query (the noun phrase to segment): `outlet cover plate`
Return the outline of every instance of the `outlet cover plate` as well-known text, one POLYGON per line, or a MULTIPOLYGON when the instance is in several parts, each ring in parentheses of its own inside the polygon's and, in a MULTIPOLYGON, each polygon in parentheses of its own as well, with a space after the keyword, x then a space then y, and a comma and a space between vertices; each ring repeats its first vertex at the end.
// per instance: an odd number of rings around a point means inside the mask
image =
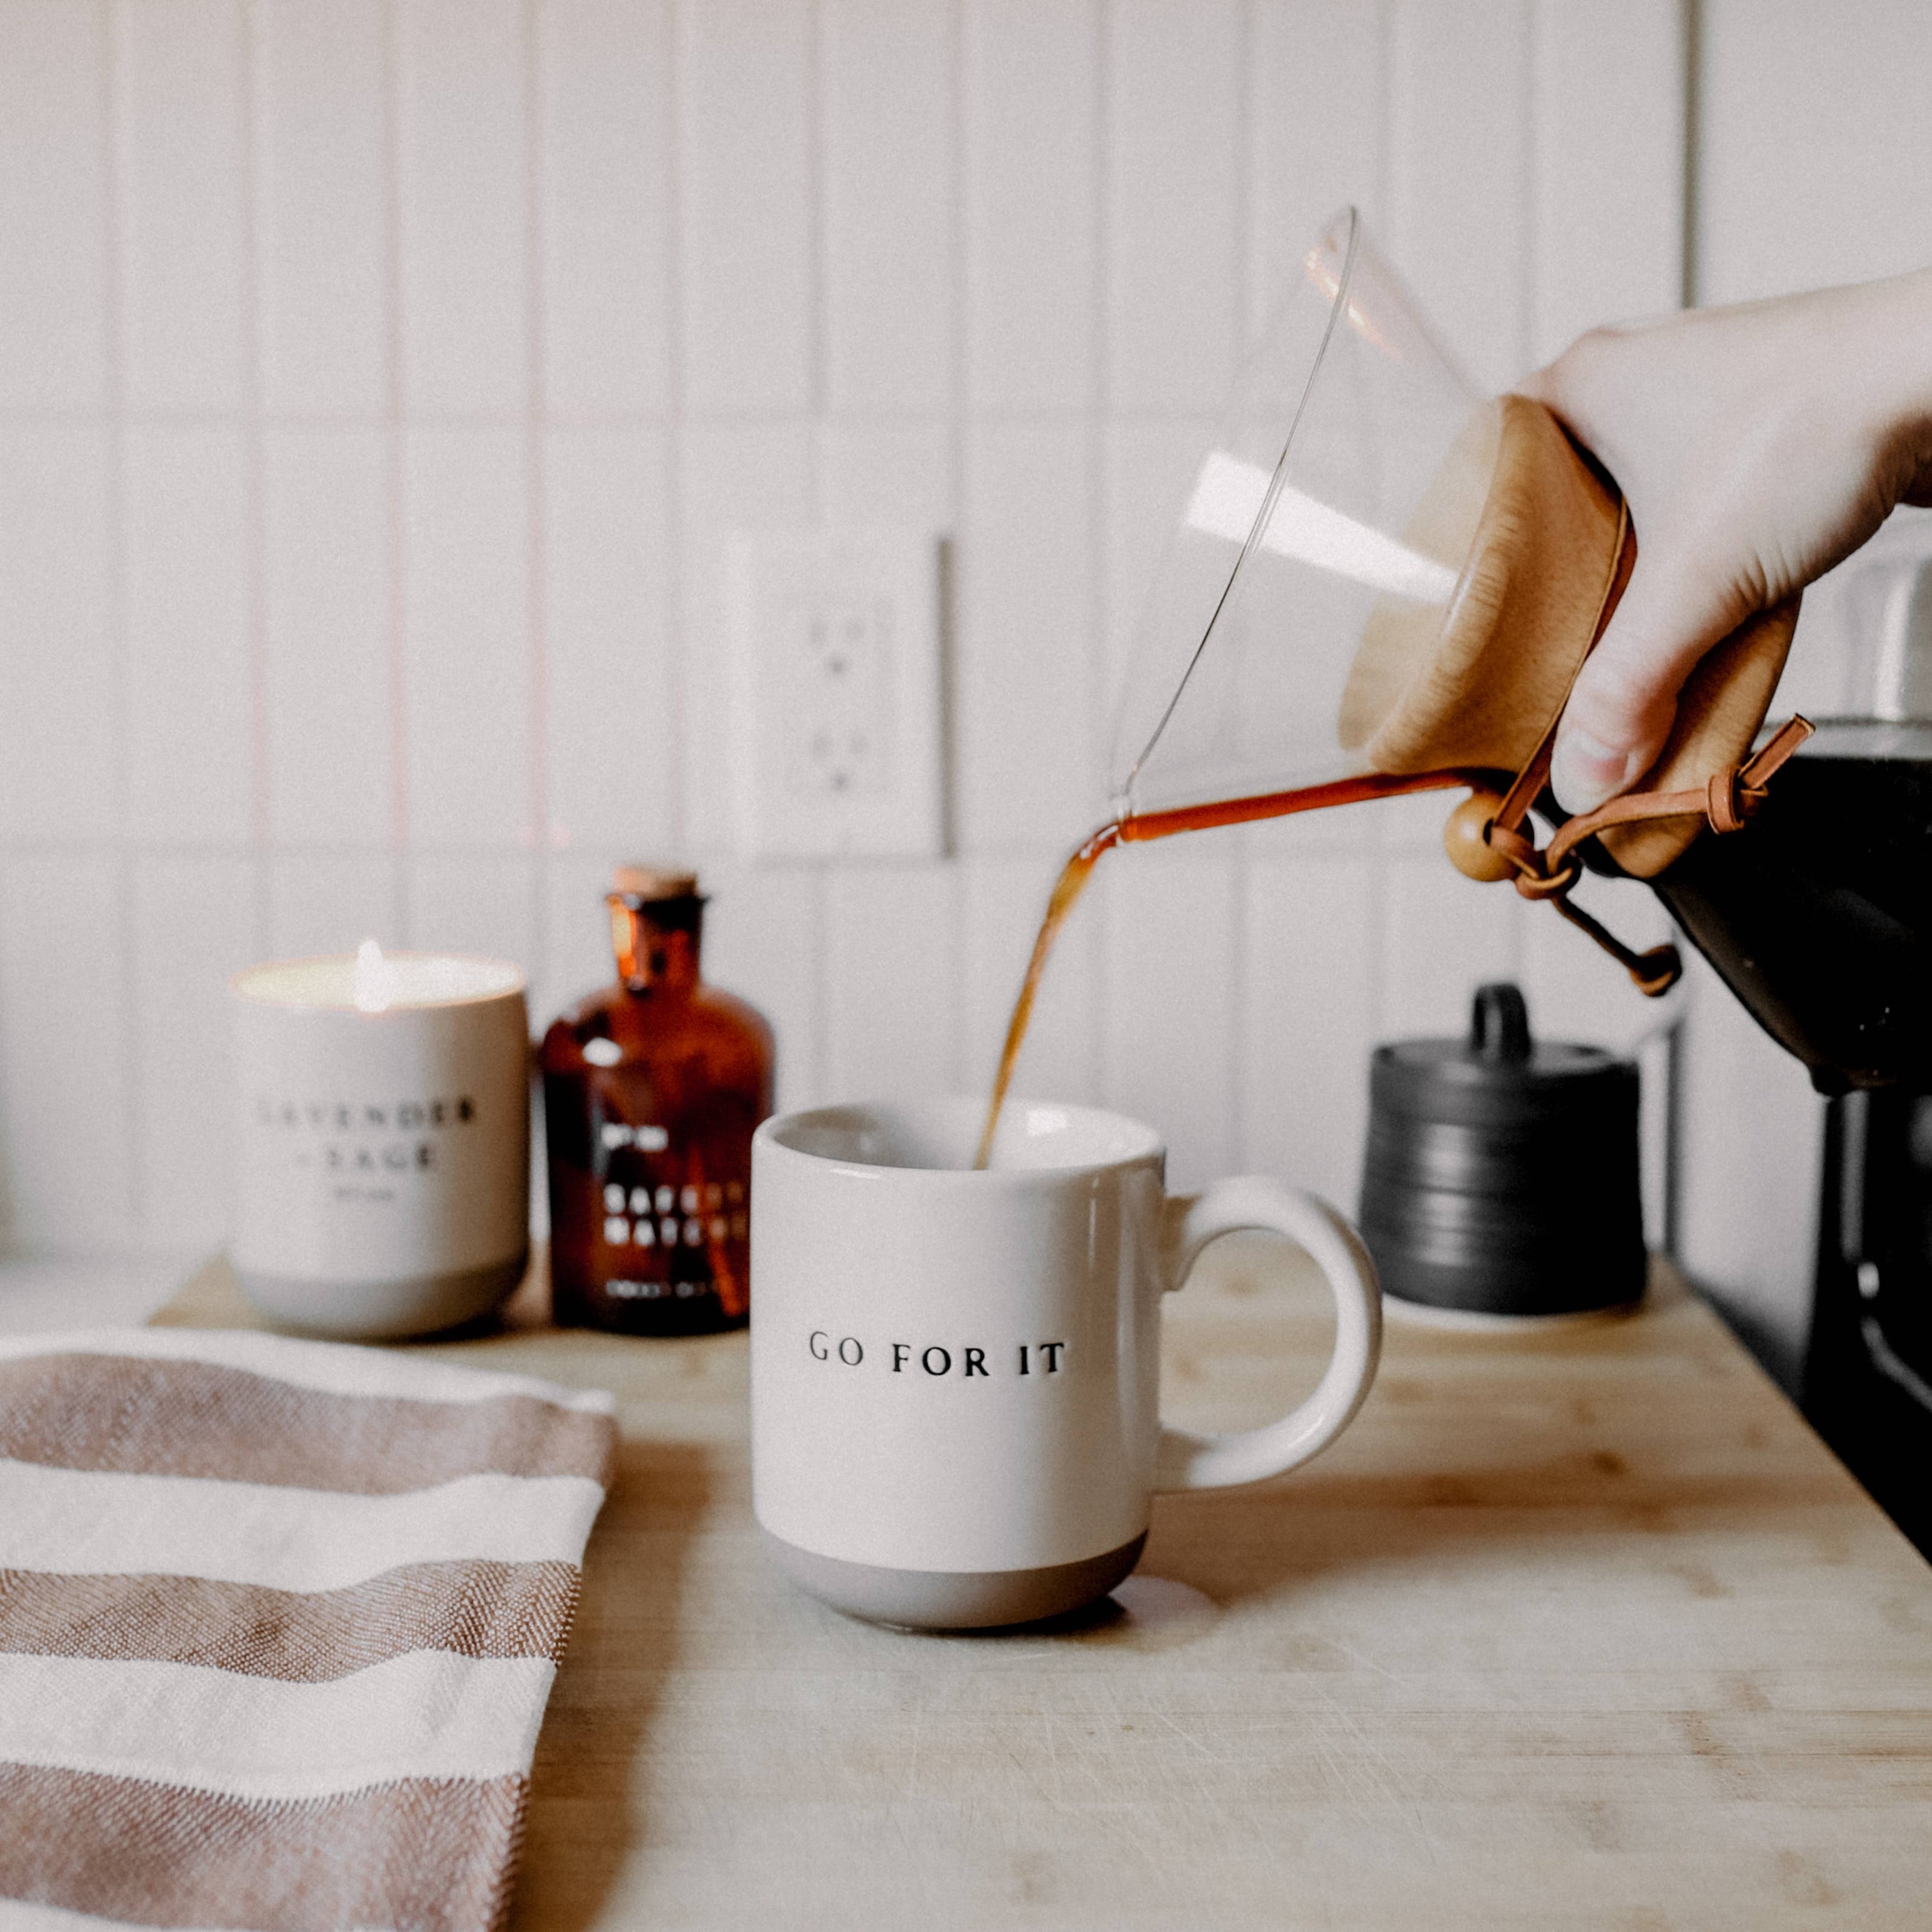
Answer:
POLYGON ((939 538, 930 530, 876 528, 736 533, 728 543, 727 596, 732 677, 733 746, 740 848, 750 857, 800 859, 865 856, 940 856, 944 838, 939 610, 939 538))

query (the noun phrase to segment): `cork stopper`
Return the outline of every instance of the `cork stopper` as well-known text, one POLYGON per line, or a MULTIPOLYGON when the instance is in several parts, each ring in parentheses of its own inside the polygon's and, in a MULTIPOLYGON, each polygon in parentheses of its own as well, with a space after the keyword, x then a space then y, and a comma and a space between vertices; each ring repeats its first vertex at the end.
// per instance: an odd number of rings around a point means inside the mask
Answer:
POLYGON ((698 878, 694 872, 644 864, 624 864, 613 868, 612 891, 644 903, 690 896, 698 892, 698 878))

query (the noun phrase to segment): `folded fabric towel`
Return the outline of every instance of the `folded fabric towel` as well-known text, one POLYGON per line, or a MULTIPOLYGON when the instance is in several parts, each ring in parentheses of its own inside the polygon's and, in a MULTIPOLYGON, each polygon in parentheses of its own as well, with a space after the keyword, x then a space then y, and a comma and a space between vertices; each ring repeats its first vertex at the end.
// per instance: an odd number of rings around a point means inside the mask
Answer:
POLYGON ((0 1932, 103 1922, 268 1932, 488 1932, 506 1909, 537 1732, 575 1604, 586 1540, 608 1483, 615 1439, 610 1397, 388 1352, 241 1332, 128 1329, 0 1341, 0 1932))

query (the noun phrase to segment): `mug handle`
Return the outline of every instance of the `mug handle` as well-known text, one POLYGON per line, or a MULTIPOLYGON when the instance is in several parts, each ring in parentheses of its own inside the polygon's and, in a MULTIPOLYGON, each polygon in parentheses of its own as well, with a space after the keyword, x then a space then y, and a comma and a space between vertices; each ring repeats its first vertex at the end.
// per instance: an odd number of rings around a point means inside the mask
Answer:
POLYGON ((1202 1250, 1220 1235, 1247 1229, 1280 1233, 1304 1250, 1322 1270, 1333 1297, 1336 1321, 1334 1354, 1316 1388, 1296 1409, 1274 1422, 1246 1432, 1209 1436, 1162 1426, 1154 1486, 1159 1492, 1208 1489, 1249 1483, 1286 1472, 1310 1460, 1335 1438, 1360 1408, 1377 1370, 1381 1342, 1381 1295, 1373 1263, 1356 1232, 1338 1213, 1316 1196, 1262 1176, 1222 1180, 1195 1199, 1170 1202, 1166 1289, 1180 1288, 1202 1250))

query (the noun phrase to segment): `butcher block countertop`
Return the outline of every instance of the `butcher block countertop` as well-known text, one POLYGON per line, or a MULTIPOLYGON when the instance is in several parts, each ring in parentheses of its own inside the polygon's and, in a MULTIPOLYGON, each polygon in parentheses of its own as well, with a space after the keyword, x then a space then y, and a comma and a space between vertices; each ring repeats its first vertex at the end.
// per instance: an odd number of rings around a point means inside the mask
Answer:
MULTIPOLYGON (((1538 1334, 1450 1334, 1392 1318, 1379 1382, 1354 1427, 1309 1469, 1246 1490, 1162 1500, 1142 1568, 1110 1605, 1054 1630, 940 1638, 862 1626, 799 1595, 766 1565, 749 1514, 745 1336, 646 1342, 541 1328, 542 1280, 526 1283, 506 1331, 424 1352, 616 1391, 623 1436, 618 1478, 590 1546, 582 1606, 540 1741, 514 1924, 525 1932, 826 1928, 844 1932, 1284 1932, 1284 1928, 1604 1928, 1604 1932, 1932 1927, 1932 1574, 1707 1309, 1664 1273, 1636 1316, 1538 1334)), ((1223 1242, 1168 1309, 1168 1414, 1192 1426, 1244 1426, 1312 1383, 1328 1346, 1319 1290, 1261 1243, 1223 1242)), ((158 1319, 194 1326, 249 1319, 220 1263, 202 1271, 158 1319)))

